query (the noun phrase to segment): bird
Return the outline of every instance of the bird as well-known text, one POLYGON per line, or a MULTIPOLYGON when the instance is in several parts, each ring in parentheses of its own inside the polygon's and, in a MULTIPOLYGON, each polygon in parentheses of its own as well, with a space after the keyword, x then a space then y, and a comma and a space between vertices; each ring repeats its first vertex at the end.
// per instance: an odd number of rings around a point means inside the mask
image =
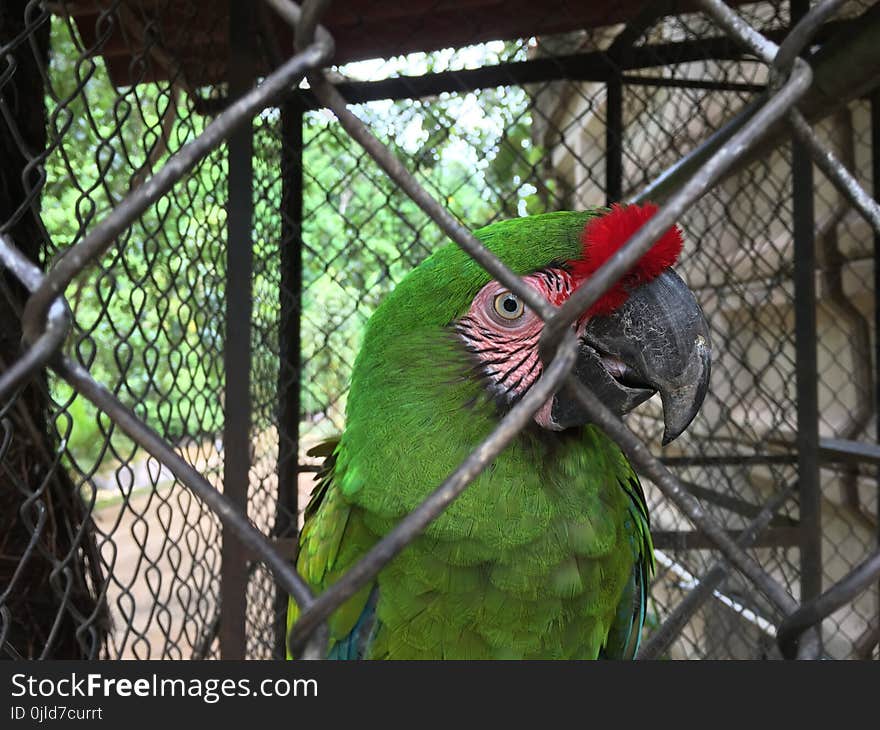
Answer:
MULTIPOLYGON (((529 423, 448 508, 372 579, 330 615, 327 659, 633 659, 638 652, 654 565, 649 510, 639 478, 618 445, 595 424, 579 401, 563 388, 541 406, 529 423)), ((540 378, 544 367, 538 347, 545 322, 517 294, 492 277, 457 245, 449 242, 409 272, 381 302, 367 322, 351 375, 344 430, 309 452, 323 458, 299 538, 297 569, 312 590, 319 593, 333 584, 454 470, 540 378)), ((708 326, 694 295, 674 271, 685 237, 678 224, 671 226, 633 266, 572 324, 578 342, 573 374, 621 418, 657 393, 663 406, 664 444, 679 436, 696 416, 708 389, 711 361, 708 326)), ((532 289, 556 307, 564 303, 658 211, 651 203, 548 213, 494 222, 473 234, 532 289)), ((286 619, 289 632, 301 611, 291 598, 286 619)))

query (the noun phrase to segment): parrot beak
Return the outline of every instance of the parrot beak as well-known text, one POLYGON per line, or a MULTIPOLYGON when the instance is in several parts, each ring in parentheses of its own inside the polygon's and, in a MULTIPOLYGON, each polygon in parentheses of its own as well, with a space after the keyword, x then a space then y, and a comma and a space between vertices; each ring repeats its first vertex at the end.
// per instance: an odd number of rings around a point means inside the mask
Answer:
MULTIPOLYGON (((693 294, 679 276, 669 269, 661 275, 631 292, 625 303, 610 315, 593 317, 588 322, 581 337, 581 347, 573 373, 608 407, 619 416, 623 416, 658 392, 662 400, 665 428, 662 445, 670 443, 686 429, 698 412, 708 389, 710 373, 710 352, 707 323, 693 294)), ((554 397, 550 418, 560 430, 589 423, 589 418, 580 403, 563 389, 554 397)))

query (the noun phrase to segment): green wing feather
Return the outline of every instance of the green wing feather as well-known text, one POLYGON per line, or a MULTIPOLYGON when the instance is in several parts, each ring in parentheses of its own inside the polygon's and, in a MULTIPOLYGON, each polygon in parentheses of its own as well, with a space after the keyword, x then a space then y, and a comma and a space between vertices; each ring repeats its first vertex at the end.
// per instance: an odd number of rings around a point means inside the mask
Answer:
MULTIPOLYGON (((305 511, 303 528, 300 535, 297 569, 316 594, 324 591, 351 567, 376 541, 376 536, 365 527, 359 510, 345 500, 335 481, 336 465, 340 439, 332 438, 309 450, 308 455, 326 457, 316 477, 317 482, 305 511)), ((349 636, 367 604, 374 583, 368 583, 331 615, 328 622, 329 634, 329 649, 349 636)), ((288 633, 300 614, 297 604, 290 598, 287 617, 288 633)))
POLYGON ((645 618, 649 589, 649 581, 655 570, 655 565, 648 510, 643 490, 637 476, 628 463, 624 462, 628 472, 619 481, 619 485, 630 498, 629 519, 625 525, 628 529, 634 560, 632 572, 619 603, 616 616, 609 631, 601 656, 610 659, 634 659, 638 651, 645 618))

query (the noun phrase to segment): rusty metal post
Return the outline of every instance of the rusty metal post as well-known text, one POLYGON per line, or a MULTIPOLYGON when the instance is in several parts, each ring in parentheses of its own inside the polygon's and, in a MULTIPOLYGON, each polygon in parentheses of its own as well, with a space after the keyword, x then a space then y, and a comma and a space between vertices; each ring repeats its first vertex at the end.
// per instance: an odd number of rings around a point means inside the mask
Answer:
MULTIPOLYGON (((875 345, 875 390, 874 397, 875 401, 876 435, 878 443, 880 443, 880 235, 875 233, 874 240, 874 291, 875 345)), ((871 156, 873 188, 873 197, 880 202, 880 90, 875 90, 870 97, 871 143, 871 156)), ((877 608, 878 624, 880 624, 880 584, 877 584, 877 608)), ((880 470, 878 470, 877 512, 880 516, 880 470)), ((880 548, 880 518, 877 523, 877 543, 880 548)))
MULTIPOLYGON (((822 571, 819 460, 817 334, 815 274, 816 268, 814 230, 814 198, 813 163, 808 149, 796 139, 792 139, 792 184, 794 244, 795 326, 797 369, 797 424, 798 486, 801 536, 800 547, 801 589, 800 602, 804 602, 819 595, 822 589, 822 571)), ((791 21, 794 25, 810 8, 807 0, 791 0, 791 21)))
MULTIPOLYGON (((299 431, 301 388, 301 320, 302 267, 303 173, 303 136, 304 108, 297 97, 281 104, 281 160, 283 183, 281 207, 280 298, 279 363, 278 389, 279 399, 278 429, 279 451, 277 466, 278 488, 274 532, 275 537, 282 540, 295 537, 297 533, 299 457, 299 431)), ((276 652, 283 657, 286 651, 286 614, 288 597, 281 589, 276 593, 275 620, 276 652)))
MULTIPOLYGON (((253 125, 249 122, 233 132, 228 141, 228 199, 227 214, 226 331, 224 349, 225 395, 225 420, 223 442, 224 468, 224 493, 243 513, 247 513, 250 458, 251 397, 250 393, 252 292, 251 287, 253 263, 252 234, 253 125)), ((247 557, 236 533, 223 529, 221 584, 220 656, 224 659, 244 659, 246 651, 245 626, 246 611, 247 557)), ((230 51, 228 73, 229 93, 234 99, 247 92, 252 82, 249 34, 245 32, 250 19, 249 3, 238 0, 230 0, 230 51)))

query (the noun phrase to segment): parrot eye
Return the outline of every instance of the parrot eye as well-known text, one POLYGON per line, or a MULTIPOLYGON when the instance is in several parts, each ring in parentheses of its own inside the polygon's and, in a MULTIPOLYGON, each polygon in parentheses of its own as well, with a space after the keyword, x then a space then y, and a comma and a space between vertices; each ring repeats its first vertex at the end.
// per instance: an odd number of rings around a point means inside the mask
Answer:
POLYGON ((496 295, 494 302, 494 308, 496 313, 505 320, 509 321, 518 319, 524 314, 524 305, 520 299, 514 294, 508 291, 504 291, 496 295))

